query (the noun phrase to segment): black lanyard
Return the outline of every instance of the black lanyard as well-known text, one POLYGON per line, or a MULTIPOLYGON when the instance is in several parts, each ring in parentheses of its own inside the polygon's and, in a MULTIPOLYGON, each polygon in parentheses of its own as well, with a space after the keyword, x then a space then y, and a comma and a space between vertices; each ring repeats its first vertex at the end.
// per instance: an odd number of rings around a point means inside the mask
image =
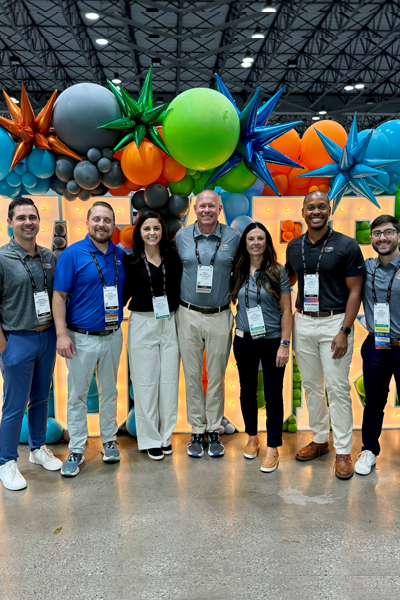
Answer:
MULTIPOLYGON (((197 221, 196 221, 193 227, 193 237, 195 245, 195 251, 197 260, 200 267, 202 266, 198 249, 198 242, 196 237, 195 236, 195 228, 197 221)), ((216 249, 211 259, 210 263, 210 267, 213 267, 216 255, 221 243, 222 237, 222 226, 220 223, 220 237, 217 242, 216 249)))
MULTIPOLYGON (((249 310, 249 281, 250 274, 248 274, 247 277, 245 287, 245 299, 246 309, 249 310)), ((256 279, 257 285, 257 305, 260 306, 261 304, 261 285, 256 279)))
MULTIPOLYGON (((321 252, 319 256, 319 257, 316 269, 316 274, 320 273, 319 272, 320 263, 321 261, 325 246, 328 242, 332 232, 332 228, 327 228, 329 229, 329 233, 327 238, 325 242, 323 242, 321 252)), ((302 239, 302 255, 304 271, 304 276, 306 276, 306 270, 305 253, 304 246, 305 234, 302 239)))
MULTIPOLYGON (((29 268, 24 259, 19 256, 17 252, 13 249, 13 251, 19 259, 25 268, 30 278, 34 294, 36 294, 37 290, 35 282, 32 274, 29 268)), ((44 290, 47 294, 47 274, 42 258, 39 248, 37 248, 37 252, 38 252, 42 267, 44 275, 44 290)))
MULTIPOLYGON (((155 295, 152 282, 151 272, 149 264, 146 257, 144 253, 142 253, 142 257, 144 261, 149 278, 150 283, 150 287, 152 298, 155 298, 155 295)), ((165 298, 167 294, 166 287, 166 270, 163 258, 161 256, 161 262, 163 281, 163 295, 165 298)))
MULTIPOLYGON (((97 267, 103 288, 106 288, 107 286, 105 281, 100 267, 97 260, 96 256, 94 252, 89 253, 91 254, 97 267)), ((118 280, 118 269, 116 256, 115 252, 112 252, 113 256, 114 256, 115 266, 115 280, 114 287, 117 288, 118 280)))
MULTIPOLYGON (((378 257, 375 262, 375 267, 372 276, 372 290, 374 302, 374 305, 378 303, 376 294, 375 285, 375 276, 377 268, 379 265, 380 260, 378 257)), ((391 293, 393 282, 396 274, 400 268, 400 263, 397 268, 398 269, 395 269, 388 287, 387 291, 386 304, 390 305, 389 304, 391 293)))

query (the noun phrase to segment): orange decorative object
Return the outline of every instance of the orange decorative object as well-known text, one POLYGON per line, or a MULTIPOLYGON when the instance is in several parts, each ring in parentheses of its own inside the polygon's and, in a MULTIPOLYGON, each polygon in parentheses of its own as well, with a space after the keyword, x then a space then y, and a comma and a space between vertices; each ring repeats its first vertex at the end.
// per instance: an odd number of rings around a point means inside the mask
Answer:
POLYGON ((113 235, 111 239, 111 240, 116 246, 120 241, 120 230, 119 228, 115 226, 113 235))
POLYGON ((308 192, 309 193, 313 192, 314 191, 318 191, 319 189, 320 188, 316 185, 313 185, 309 187, 308 192))
POLYGON ((329 190, 329 185, 327 184, 320 184, 319 186, 319 190, 325 193, 327 193, 329 190))
POLYGON ((313 184, 312 178, 304 177, 296 177, 309 171, 307 165, 300 163, 303 169, 299 168, 292 168, 288 174, 288 178, 290 186, 297 190, 303 190, 313 184))
POLYGON ((137 184, 146 185, 154 182, 161 174, 163 167, 163 162, 161 154, 157 147, 153 144, 147 141, 143 140, 138 150, 135 142, 132 142, 126 146, 123 152, 121 160, 121 168, 127 179, 137 184))
POLYGON ((301 139, 300 156, 301 162, 307 164, 310 170, 318 168, 333 161, 325 149, 316 131, 317 130, 325 135, 342 148, 345 146, 347 139, 347 134, 344 128, 337 122, 329 120, 322 120, 310 126, 306 131, 301 139))
POLYGON ((108 190, 112 196, 127 196, 129 195, 131 190, 124 185, 119 188, 115 189, 111 189, 111 188, 108 190))
MULTIPOLYGON (((293 129, 286 133, 270 143, 269 146, 282 153, 289 158, 297 162, 299 158, 300 152, 300 142, 301 144, 299 134, 293 129)), ((270 163, 266 163, 268 168, 272 171, 277 169, 279 172, 283 173, 288 174, 291 167, 284 166, 280 165, 275 165, 270 163)))
POLYGON ((127 226, 120 230, 120 242, 124 247, 128 248, 132 248, 133 240, 133 234, 134 226, 127 226))
POLYGON ((124 149, 120 150, 112 156, 114 157, 112 158, 115 158, 119 160, 121 160, 121 159, 124 149))
POLYGON ((283 231, 282 237, 284 241, 288 242, 294 238, 294 236, 293 232, 289 231, 285 231, 284 233, 283 231))
POLYGON ((21 108, 19 108, 3 90, 5 98, 12 120, 0 116, 0 126, 2 127, 12 135, 20 140, 17 144, 15 148, 10 168, 10 171, 32 151, 33 147, 50 150, 60 154, 66 155, 80 161, 82 159, 71 150, 56 137, 50 127, 54 103, 56 98, 57 90, 55 90, 46 105, 36 118, 24 86, 22 83, 21 96, 21 108))
POLYGON ((127 179, 123 187, 127 188, 130 191, 137 191, 142 188, 141 187, 141 186, 132 182, 127 179))
POLYGON ((294 238, 296 238, 303 234, 302 228, 302 224, 297 222, 297 223, 294 224, 294 238))
POLYGON ((286 220, 281 223, 281 230, 284 232, 288 232, 293 230, 294 228, 294 222, 291 220, 286 220))
POLYGON ((181 181, 186 174, 186 167, 185 167, 169 156, 165 156, 164 160, 164 164, 162 172, 162 176, 169 182, 176 182, 181 181))
POLYGON ((169 181, 162 176, 164 175, 160 175, 160 176, 155 182, 155 183, 159 183, 165 186, 166 187, 168 187, 169 181))
POLYGON ((289 185, 287 175, 284 173, 280 171, 273 171, 271 174, 273 180, 278 190, 281 195, 285 195, 289 185))

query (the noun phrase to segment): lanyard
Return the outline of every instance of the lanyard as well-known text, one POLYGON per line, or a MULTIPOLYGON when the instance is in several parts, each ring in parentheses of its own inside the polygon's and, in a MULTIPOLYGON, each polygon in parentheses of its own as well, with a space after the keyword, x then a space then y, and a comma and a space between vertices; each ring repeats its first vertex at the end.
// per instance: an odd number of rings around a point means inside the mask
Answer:
MULTIPOLYGON (((327 228, 329 229, 329 233, 326 242, 323 243, 322 246, 321 252, 319 256, 318 262, 316 268, 316 274, 320 273, 319 272, 320 263, 321 261, 325 246, 328 242, 332 232, 332 228, 327 228)), ((302 239, 302 255, 304 271, 304 276, 306 276, 306 268, 305 255, 304 244, 305 234, 302 239)))
MULTIPOLYGON (((25 268, 30 278, 34 294, 36 294, 37 290, 35 282, 32 274, 28 266, 23 258, 22 259, 14 249, 13 251, 19 259, 25 268)), ((39 255, 44 275, 44 289, 47 294, 47 274, 39 248, 40 247, 37 247, 37 251, 39 255)))
MULTIPOLYGON (((154 299, 155 295, 152 282, 151 272, 150 267, 148 263, 148 261, 144 253, 142 253, 142 257, 144 261, 149 278, 150 284, 151 294, 154 299)), ((166 270, 164 261, 162 257, 161 258, 161 262, 163 281, 163 295, 165 298, 167 294, 166 289, 166 270)))
MULTIPOLYGON (((375 287, 375 276, 377 268, 379 264, 379 258, 377 258, 375 263, 375 267, 372 276, 372 292, 373 294, 374 304, 378 304, 375 287)), ((397 268, 398 269, 395 269, 388 287, 387 291, 386 304, 390 305, 389 304, 393 282, 396 274, 400 268, 400 263, 397 268)))
MULTIPOLYGON (((196 222, 193 227, 193 237, 195 245, 195 251, 199 266, 201 267, 202 265, 198 249, 198 242, 196 237, 195 236, 195 228, 197 221, 196 222)), ((222 238, 222 226, 220 223, 220 237, 217 242, 216 249, 212 257, 211 256, 210 267, 214 267, 213 266, 217 252, 220 246, 222 238)))
MULTIPOLYGON (((248 299, 249 291, 249 273, 246 280, 245 289, 245 299, 246 309, 249 310, 249 297, 248 299)), ((257 280, 257 305, 260 306, 261 304, 261 295, 260 293, 261 289, 261 285, 257 280)))
MULTIPOLYGON (((107 288, 106 282, 105 281, 100 267, 97 260, 96 256, 94 252, 89 253, 91 254, 97 267, 103 288, 107 288)), ((116 256, 115 252, 112 252, 112 253, 114 257, 115 265, 115 280, 114 287, 117 288, 118 280, 118 269, 116 256)))

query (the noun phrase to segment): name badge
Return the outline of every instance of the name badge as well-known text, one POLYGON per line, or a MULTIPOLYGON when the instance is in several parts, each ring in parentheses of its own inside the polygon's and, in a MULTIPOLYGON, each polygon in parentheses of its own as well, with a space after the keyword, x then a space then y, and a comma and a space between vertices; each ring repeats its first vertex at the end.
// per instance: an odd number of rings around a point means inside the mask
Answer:
POLYGON ((304 310, 311 312, 319 312, 319 278, 318 274, 313 274, 311 275, 305 275, 304 280, 304 310))
POLYGON ((197 274, 196 287, 196 293, 211 293, 212 288, 213 276, 213 268, 210 266, 198 266, 197 274))
POLYGON ((385 303, 378 303, 374 305, 374 327, 375 349, 391 349, 390 334, 390 312, 389 305, 385 303))
POLYGON ((49 299, 47 291, 39 292, 34 294, 34 301, 37 319, 41 323, 49 321, 52 317, 49 299))
POLYGON ((118 310, 119 306, 118 301, 118 293, 117 288, 113 286, 108 286, 110 287, 103 288, 103 292, 105 312, 105 330, 118 329, 118 310))
POLYGON ((265 333, 266 333, 264 320, 261 307, 257 306, 258 307, 252 308, 247 310, 247 314, 251 336, 255 339, 262 337, 265 337, 265 333))
POLYGON ((153 304, 153 308, 156 320, 170 318, 170 313, 169 309, 168 300, 164 295, 159 297, 154 297, 152 300, 153 304))

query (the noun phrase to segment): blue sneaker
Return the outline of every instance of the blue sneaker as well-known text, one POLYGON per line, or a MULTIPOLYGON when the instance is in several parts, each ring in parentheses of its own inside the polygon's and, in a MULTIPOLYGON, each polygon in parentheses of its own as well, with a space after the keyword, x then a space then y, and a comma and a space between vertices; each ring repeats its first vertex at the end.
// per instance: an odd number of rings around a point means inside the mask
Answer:
POLYGON ((205 442, 203 434, 193 434, 187 448, 188 455, 197 458, 201 458, 204 454, 204 448, 203 446, 205 442))
POLYGON ((219 457, 225 455, 225 450, 224 446, 220 440, 218 431, 214 432, 207 432, 208 442, 208 452, 209 456, 214 457, 219 457))
POLYGON ((111 441, 110 441, 103 444, 102 452, 103 456, 103 461, 106 462, 115 462, 120 461, 120 453, 117 447, 117 443, 115 440, 111 441))
POLYGON ((71 451, 68 457, 64 462, 61 469, 61 475, 68 477, 73 477, 77 475, 80 471, 79 467, 85 460, 84 455, 80 453, 76 453, 71 451))

